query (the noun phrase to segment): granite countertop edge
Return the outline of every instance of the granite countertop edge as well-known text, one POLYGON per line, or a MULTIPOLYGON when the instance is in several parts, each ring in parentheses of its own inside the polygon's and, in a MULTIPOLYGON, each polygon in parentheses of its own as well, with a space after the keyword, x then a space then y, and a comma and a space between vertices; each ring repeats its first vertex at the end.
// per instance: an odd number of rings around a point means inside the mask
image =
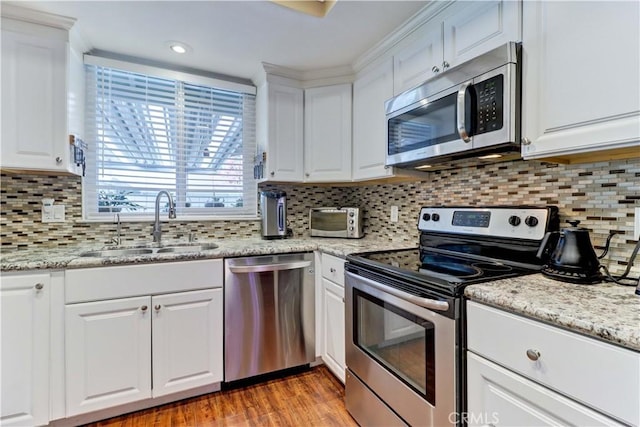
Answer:
MULTIPOLYGON (((314 238, 304 239, 265 240, 258 238, 232 239, 224 239, 212 241, 198 241, 193 245, 212 243, 216 243, 218 248, 211 250, 171 253, 159 253, 140 255, 128 255, 108 257, 91 257, 81 256, 85 252, 115 248, 128 249, 158 246, 149 244, 115 246, 75 246, 51 248, 8 250, 4 249, 0 255, 0 270, 4 273, 34 270, 53 270, 104 267, 110 266, 183 261, 266 255, 284 253, 320 251, 327 254, 343 258, 350 254, 374 250, 414 248, 415 244, 405 242, 396 243, 383 239, 371 237, 362 239, 318 239, 314 238)), ((161 246, 184 246, 185 242, 167 241, 161 246)))
POLYGON ((629 349, 640 352, 640 296, 635 294, 635 287, 604 283, 593 285, 580 285, 556 281, 539 274, 531 275, 468 286, 465 290, 465 297, 470 300, 485 304, 514 314, 519 315, 557 327, 629 349))

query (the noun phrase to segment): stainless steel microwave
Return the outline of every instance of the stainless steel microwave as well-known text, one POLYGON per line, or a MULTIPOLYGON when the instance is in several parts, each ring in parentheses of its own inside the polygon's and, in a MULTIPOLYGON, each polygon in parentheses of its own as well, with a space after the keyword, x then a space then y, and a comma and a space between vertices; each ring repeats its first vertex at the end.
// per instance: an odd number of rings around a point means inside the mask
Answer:
POLYGON ((453 68, 430 80, 385 102, 387 126, 387 149, 386 164, 390 166, 413 167, 418 169, 446 161, 477 156, 481 159, 514 158, 520 156, 520 91, 521 81, 520 58, 521 44, 511 42, 453 68))
POLYGON ((310 236, 315 237, 354 238, 360 238, 364 236, 362 209, 355 207, 324 207, 322 208, 311 208, 309 220, 310 228, 310 236))

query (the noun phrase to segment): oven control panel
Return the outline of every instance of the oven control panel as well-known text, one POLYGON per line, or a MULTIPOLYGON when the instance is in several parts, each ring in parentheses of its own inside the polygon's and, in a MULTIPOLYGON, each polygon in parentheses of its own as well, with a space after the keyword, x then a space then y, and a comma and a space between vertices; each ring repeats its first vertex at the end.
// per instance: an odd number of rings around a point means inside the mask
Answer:
POLYGON ((538 240, 542 240, 545 235, 550 213, 548 208, 524 207, 490 207, 486 208, 476 207, 423 207, 420 212, 418 227, 419 231, 480 235, 488 237, 496 237, 538 240))

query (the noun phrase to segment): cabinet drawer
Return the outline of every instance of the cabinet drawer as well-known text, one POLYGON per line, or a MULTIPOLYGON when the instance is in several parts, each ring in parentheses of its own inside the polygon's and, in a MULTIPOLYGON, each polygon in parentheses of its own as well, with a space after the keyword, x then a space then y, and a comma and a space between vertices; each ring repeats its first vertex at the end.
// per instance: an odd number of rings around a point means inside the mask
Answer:
POLYGON ((638 425, 640 418, 640 353, 625 349, 473 302, 467 302, 467 329, 468 349, 546 386, 627 423, 638 425), (530 360, 527 351, 539 352, 538 360, 530 360))
POLYGON ((345 260, 341 258, 326 254, 322 254, 322 276, 344 287, 344 266, 345 260))
POLYGON ((65 304, 146 295, 153 295, 209 288, 221 288, 223 275, 223 259, 218 259, 181 262, 117 266, 67 270, 65 274, 65 304))

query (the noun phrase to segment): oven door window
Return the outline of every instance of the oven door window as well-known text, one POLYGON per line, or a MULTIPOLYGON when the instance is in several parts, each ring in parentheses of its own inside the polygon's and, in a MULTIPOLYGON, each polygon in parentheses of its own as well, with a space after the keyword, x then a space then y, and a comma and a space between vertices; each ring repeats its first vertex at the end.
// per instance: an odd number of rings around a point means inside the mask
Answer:
POLYGON ((378 363, 407 385, 433 405, 435 405, 435 379, 434 324, 386 302, 358 290, 354 288, 354 320, 353 331, 354 343, 378 363))
POLYGON ((456 140, 460 138, 456 129, 456 92, 401 114, 388 120, 388 155, 394 155, 456 140))

